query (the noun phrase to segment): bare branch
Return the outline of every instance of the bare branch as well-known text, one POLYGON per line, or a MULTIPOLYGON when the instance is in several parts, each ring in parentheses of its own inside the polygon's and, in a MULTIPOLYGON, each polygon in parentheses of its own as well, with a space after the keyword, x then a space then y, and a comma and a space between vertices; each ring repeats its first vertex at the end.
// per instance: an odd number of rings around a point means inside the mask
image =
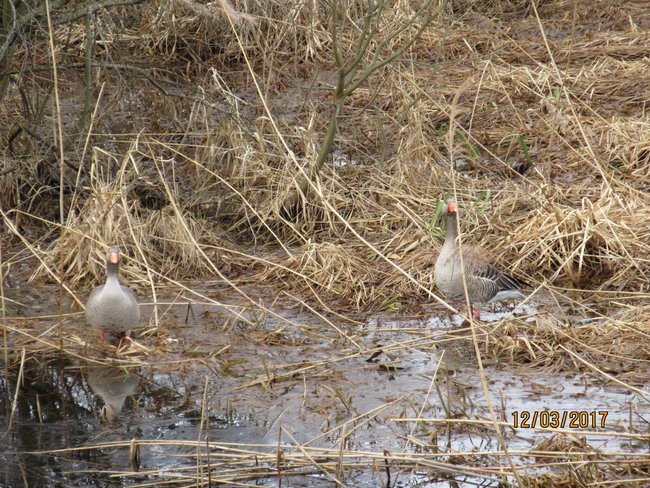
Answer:
POLYGON ((105 0, 101 1, 91 1, 87 2, 71 12, 63 15, 55 16, 53 19, 53 25, 58 25, 68 23, 76 20, 88 15, 92 15, 100 10, 118 6, 139 4, 144 3, 145 0, 105 0))

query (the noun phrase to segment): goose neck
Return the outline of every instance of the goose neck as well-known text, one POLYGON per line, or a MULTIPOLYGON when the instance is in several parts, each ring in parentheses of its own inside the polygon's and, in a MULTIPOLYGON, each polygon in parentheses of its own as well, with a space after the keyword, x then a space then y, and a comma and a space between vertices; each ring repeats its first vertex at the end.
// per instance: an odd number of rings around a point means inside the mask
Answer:
POLYGON ((112 283, 118 283, 119 285, 119 264, 114 264, 109 262, 107 266, 107 278, 106 282, 109 284, 112 283))
POLYGON ((445 224, 446 222, 446 241, 453 242, 457 238, 459 231, 457 213, 450 213, 446 215, 445 224))

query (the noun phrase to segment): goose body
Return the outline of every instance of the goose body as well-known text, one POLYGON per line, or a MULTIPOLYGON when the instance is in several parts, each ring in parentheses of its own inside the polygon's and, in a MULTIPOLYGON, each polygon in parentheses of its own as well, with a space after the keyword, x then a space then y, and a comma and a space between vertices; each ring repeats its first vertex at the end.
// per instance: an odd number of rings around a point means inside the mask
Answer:
POLYGON ((124 335, 129 338, 131 330, 140 321, 140 309, 135 295, 129 287, 121 285, 119 281, 119 267, 121 259, 119 248, 113 247, 108 249, 107 260, 107 275, 106 282, 92 290, 86 304, 85 315, 88 323, 99 331, 102 342, 106 333, 115 336, 124 335))
MULTIPOLYGON (((463 283, 463 271, 464 271, 469 301, 474 304, 520 297, 523 295, 519 292, 524 283, 517 279, 505 273, 489 261, 485 250, 467 245, 462 246, 462 260, 457 238, 459 232, 458 221, 459 223, 458 207, 454 200, 449 199, 443 208, 443 214, 446 225, 446 234, 444 242, 434 268, 434 278, 436 285, 451 301, 465 301, 465 293, 463 283)), ((478 308, 474 315, 479 318, 478 308)))

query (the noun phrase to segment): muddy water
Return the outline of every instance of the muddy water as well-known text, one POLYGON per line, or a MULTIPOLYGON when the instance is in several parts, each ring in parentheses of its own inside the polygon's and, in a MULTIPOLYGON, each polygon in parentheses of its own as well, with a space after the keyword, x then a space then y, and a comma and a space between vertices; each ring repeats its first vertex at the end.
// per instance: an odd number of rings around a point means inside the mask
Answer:
MULTIPOLYGON (((458 423, 448 428, 438 423, 405 421, 410 418, 486 420, 490 418, 477 369, 470 334, 459 317, 429 306, 416 315, 355 317, 357 324, 332 315, 317 315, 295 302, 255 289, 255 296, 274 313, 260 311, 221 287, 201 285, 203 293, 223 303, 219 305, 164 291, 158 309, 158 328, 153 327, 152 305, 143 306, 144 316, 152 318, 135 333, 137 344, 127 354, 97 348, 95 332, 87 328, 80 313, 64 316, 62 335, 79 340, 68 347, 75 354, 32 356, 23 383, 16 394, 15 372, 1 379, 3 427, 11 423, 0 449, 0 477, 6 486, 126 486, 140 482, 163 482, 195 464, 191 456, 197 447, 164 442, 207 440, 235 446, 268 445, 259 449, 270 453, 279 442, 288 449, 297 442, 304 446, 338 449, 344 422, 348 450, 379 453, 429 453, 436 460, 435 453, 501 451, 491 427, 458 423), (126 447, 111 447, 108 443, 134 440, 154 441, 133 458, 126 447), (42 452, 101 445, 105 447, 58 453, 42 452)), ((605 430, 609 432, 643 431, 643 419, 650 416, 649 403, 623 388, 570 372, 552 373, 513 367, 485 358, 491 401, 500 420, 513 422, 512 412, 571 411, 607 411, 605 430)), ((52 289, 23 288, 7 308, 10 322, 26 328, 26 320, 42 337, 57 343, 56 310, 76 311, 67 301, 59 308, 52 289)), ((555 434, 522 428, 503 430, 508 446, 519 463, 532 462, 516 456, 555 434)), ((451 482, 424 469, 402 473, 393 469, 391 486, 446 487, 451 482)), ((332 486, 333 482, 316 471, 287 478, 261 477, 250 483, 265 486, 332 486)), ((648 448, 629 438, 608 435, 588 437, 588 446, 610 452, 638 452, 648 448)), ((386 486, 386 473, 364 467, 346 473, 347 486, 386 486)), ((546 314, 557 314, 552 304, 538 301, 535 307, 525 307, 516 312, 531 324, 546 314)), ((456 483, 482 482, 486 486, 496 486, 496 482, 464 475, 453 475, 456 483)), ((483 313, 484 320, 496 325, 511 312, 483 313)))

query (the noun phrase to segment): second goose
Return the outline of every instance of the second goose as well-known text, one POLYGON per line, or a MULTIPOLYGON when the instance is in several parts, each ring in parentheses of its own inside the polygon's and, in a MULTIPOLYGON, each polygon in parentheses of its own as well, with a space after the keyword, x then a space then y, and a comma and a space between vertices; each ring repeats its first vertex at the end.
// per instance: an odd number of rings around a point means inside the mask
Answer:
POLYGON ((459 215, 458 206, 454 199, 449 199, 444 206, 442 214, 446 224, 446 237, 435 265, 434 274, 435 285, 452 301, 465 301, 465 293, 463 283, 463 270, 465 275, 468 297, 473 309, 475 318, 480 320, 480 312, 476 304, 523 296, 519 291, 525 283, 505 273, 490 262, 486 257, 487 252, 483 249, 463 244, 462 249, 462 261, 458 242, 459 226, 459 215))

